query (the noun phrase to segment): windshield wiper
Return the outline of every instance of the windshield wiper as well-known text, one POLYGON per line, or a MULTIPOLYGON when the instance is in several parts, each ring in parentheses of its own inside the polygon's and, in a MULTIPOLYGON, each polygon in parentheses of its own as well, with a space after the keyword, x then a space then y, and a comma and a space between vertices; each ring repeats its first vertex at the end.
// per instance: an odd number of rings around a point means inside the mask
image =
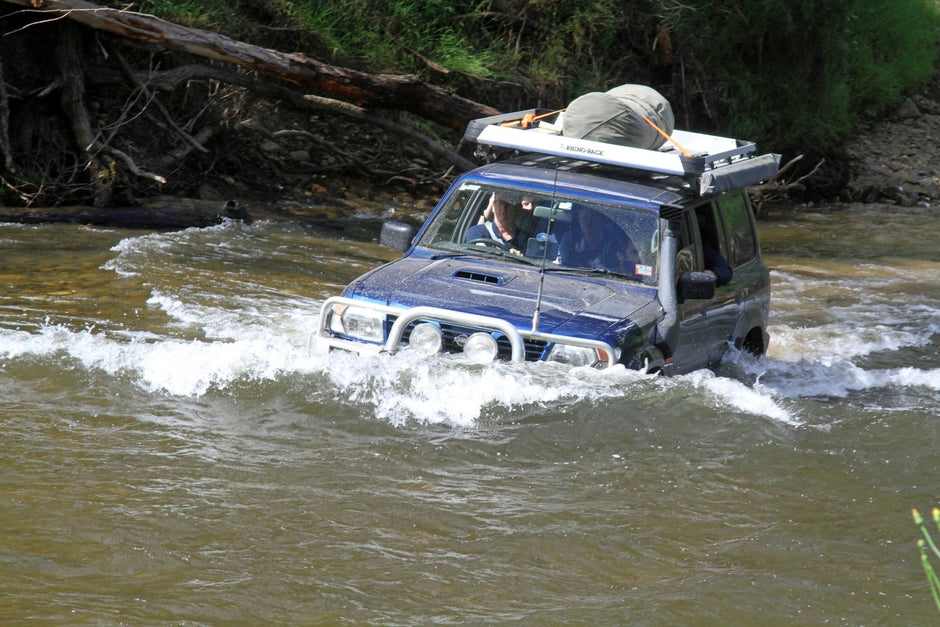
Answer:
POLYGON ((476 245, 470 246, 467 254, 474 257, 473 253, 484 253, 514 260, 524 260, 530 263, 534 260, 527 258, 521 254, 512 253, 510 250, 497 245, 478 246, 476 245))
POLYGON ((572 273, 576 274, 613 276, 633 280, 638 280, 635 276, 613 271, 608 269, 600 268, 574 267, 553 265, 544 267, 546 272, 572 273))
POLYGON ((470 250, 459 252, 441 252, 432 254, 428 258, 432 260, 450 259, 463 257, 470 258, 478 258, 481 253, 488 253, 499 257, 517 261, 521 261, 529 265, 540 265, 542 260, 512 253, 508 250, 498 247, 473 246, 470 250))
POLYGON ((465 252, 443 252, 441 253, 435 253, 429 256, 429 260, 436 260, 472 256, 465 252))

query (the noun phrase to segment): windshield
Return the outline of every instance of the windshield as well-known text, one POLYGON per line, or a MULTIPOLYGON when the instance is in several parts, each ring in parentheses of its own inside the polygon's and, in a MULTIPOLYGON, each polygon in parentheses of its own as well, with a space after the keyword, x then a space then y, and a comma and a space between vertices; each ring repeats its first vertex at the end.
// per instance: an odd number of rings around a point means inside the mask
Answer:
POLYGON ((452 192, 423 235, 418 245, 453 255, 500 256, 520 262, 541 265, 544 259, 546 270, 615 274, 650 284, 656 283, 659 234, 657 213, 651 210, 578 198, 532 193, 523 189, 467 182, 452 192))

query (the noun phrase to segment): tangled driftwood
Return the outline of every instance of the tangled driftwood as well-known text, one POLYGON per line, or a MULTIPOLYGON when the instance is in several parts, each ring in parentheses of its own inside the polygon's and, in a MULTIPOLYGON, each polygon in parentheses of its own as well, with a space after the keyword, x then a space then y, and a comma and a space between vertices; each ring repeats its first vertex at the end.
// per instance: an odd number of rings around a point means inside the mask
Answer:
MULTIPOLYGON (((170 90, 187 81, 215 81, 247 89, 259 95, 290 103, 293 107, 368 124, 398 137, 442 163, 461 169, 471 166, 468 160, 428 136, 386 114, 393 110, 405 111, 450 128, 463 129, 469 119, 494 114, 496 110, 451 93, 414 76, 370 74, 333 66, 297 53, 285 53, 242 42, 209 31, 181 26, 146 14, 100 6, 81 0, 4 0, 7 4, 28 7, 18 12, 20 18, 28 18, 26 25, 5 34, 12 35, 23 29, 55 25, 60 34, 54 48, 58 77, 39 96, 57 93, 59 105, 68 119, 81 164, 60 167, 58 181, 77 186, 76 179, 86 180, 95 206, 106 206, 111 200, 116 173, 122 172, 158 184, 166 182, 166 171, 191 152, 208 153, 205 143, 220 130, 210 124, 194 129, 179 121, 161 103, 159 90, 170 90), (99 85, 123 83, 131 86, 147 107, 155 111, 169 134, 178 137, 181 144, 163 156, 146 155, 147 168, 139 165, 142 154, 119 146, 119 129, 102 130, 87 109, 89 82, 99 85), (131 69, 118 48, 108 45, 107 57, 115 60, 107 66, 88 67, 81 50, 91 32, 105 32, 131 41, 192 54, 207 61, 161 71, 153 67, 143 71, 131 69)), ((4 186, 27 204, 42 196, 40 188, 31 192, 11 174, 17 170, 9 127, 9 93, 0 88, 0 151, 4 159, 4 186)), ((343 160, 373 176, 393 179, 402 173, 376 170, 344 154, 343 160)), ((343 153, 337 146, 320 145, 338 155, 343 153)), ((0 85, 4 85, 3 68, 0 63, 0 85)), ((95 43, 103 51, 107 43, 95 43)))
POLYGON ((461 130, 470 119, 499 113, 494 109, 458 96, 410 75, 370 74, 327 64, 299 53, 286 53, 241 42, 210 31, 186 27, 146 14, 103 7, 81 0, 4 0, 9 3, 30 7, 48 13, 51 19, 68 18, 89 27, 130 39, 154 44, 246 68, 263 75, 333 95, 361 107, 405 110, 445 126, 461 130))

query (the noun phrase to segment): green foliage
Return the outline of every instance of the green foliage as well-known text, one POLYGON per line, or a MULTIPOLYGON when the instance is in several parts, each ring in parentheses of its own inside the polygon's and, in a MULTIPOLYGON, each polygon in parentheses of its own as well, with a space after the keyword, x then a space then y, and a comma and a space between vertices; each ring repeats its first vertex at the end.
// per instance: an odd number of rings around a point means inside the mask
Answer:
POLYGON ((133 7, 140 12, 153 14, 167 20, 197 28, 223 30, 227 23, 235 18, 231 11, 225 11, 225 4, 204 3, 197 0, 182 0, 174 2, 170 2, 163 0, 141 0, 133 7))
POLYGON ((497 52, 478 44, 469 37, 472 30, 464 25, 474 18, 476 3, 463 2, 402 0, 387 2, 364 0, 337 0, 327 3, 316 0, 291 2, 292 12, 300 24, 320 35, 331 54, 340 59, 351 59, 369 67, 370 71, 403 73, 420 71, 424 64, 419 55, 449 70, 489 76, 499 61, 497 52))
MULTIPOLYGON (((936 574, 929 560, 930 555, 927 548, 929 546, 930 551, 938 558, 940 558, 940 552, 930 535, 925 525, 923 518, 917 510, 913 508, 912 513, 915 524, 919 527, 924 539, 918 540, 918 545, 920 552, 922 565, 936 606, 940 611, 940 579, 936 574)), ((940 533, 940 508, 934 508, 932 511, 932 517, 940 533)))
POLYGON ((852 60, 852 85, 862 100, 874 105, 892 101, 898 93, 904 93, 923 84, 932 74, 937 51, 940 22, 940 4, 933 0, 898 2, 894 0, 869 0, 860 4, 850 26, 857 26, 857 31, 849 31, 846 38, 849 44, 848 54, 852 60))
POLYGON ((711 69, 725 89, 731 125, 747 136, 756 137, 777 147, 834 146, 845 140, 861 115, 878 115, 897 103, 899 97, 921 87, 934 71, 940 24, 940 4, 933 0, 722 0, 694 0, 672 18, 680 39, 694 50, 690 58, 711 69))
POLYGON ((520 0, 201 0, 142 0, 136 9, 272 47, 302 51, 327 61, 371 72, 414 73, 496 107, 561 106, 580 94, 630 82, 652 84, 672 99, 680 119, 758 141, 766 149, 838 148, 863 117, 881 115, 932 77, 940 36, 940 0, 520 0), (657 33, 667 33, 672 55, 658 48, 657 33))

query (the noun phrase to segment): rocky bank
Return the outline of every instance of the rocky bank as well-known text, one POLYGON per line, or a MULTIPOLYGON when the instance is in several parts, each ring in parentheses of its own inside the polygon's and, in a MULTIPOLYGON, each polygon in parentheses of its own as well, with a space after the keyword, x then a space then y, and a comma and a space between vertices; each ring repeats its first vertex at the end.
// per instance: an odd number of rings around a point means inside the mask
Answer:
POLYGON ((857 137, 847 145, 847 153, 851 161, 852 177, 843 195, 846 200, 857 202, 887 202, 904 206, 929 205, 940 201, 940 135, 940 80, 936 80, 924 94, 907 99, 892 116, 861 129, 857 137))

